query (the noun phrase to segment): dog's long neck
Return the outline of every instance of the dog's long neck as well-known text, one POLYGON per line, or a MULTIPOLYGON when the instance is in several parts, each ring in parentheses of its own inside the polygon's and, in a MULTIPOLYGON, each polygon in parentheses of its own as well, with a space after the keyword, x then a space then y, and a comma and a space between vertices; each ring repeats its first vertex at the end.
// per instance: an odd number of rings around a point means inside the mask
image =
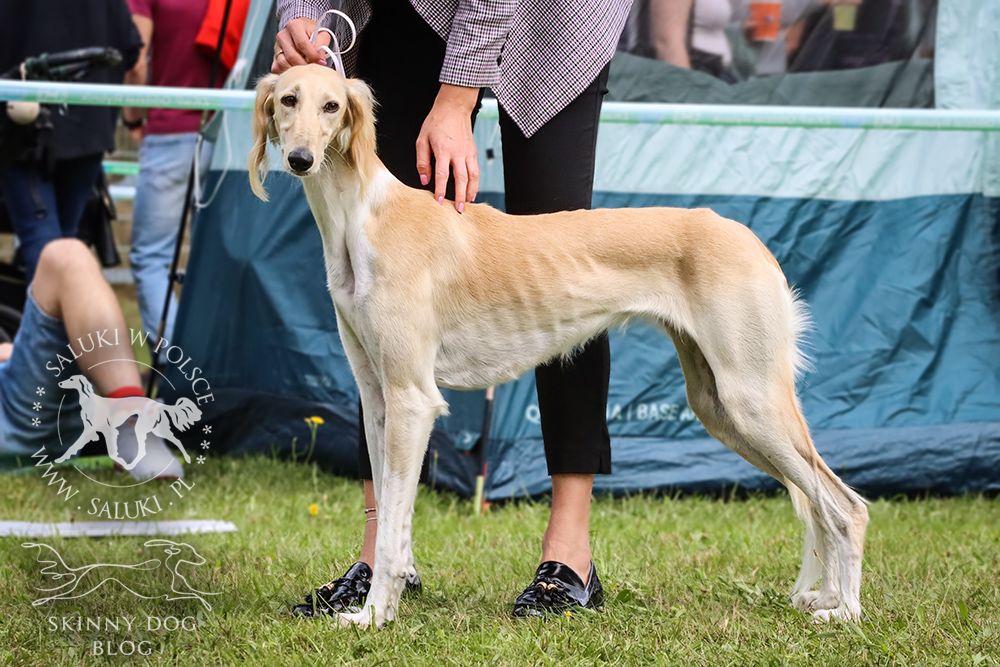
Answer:
POLYGON ((313 176, 302 180, 310 208, 314 216, 322 238, 329 285, 332 290, 353 294, 357 281, 363 281, 367 276, 357 273, 366 269, 358 254, 370 252, 370 245, 365 234, 365 225, 384 204, 388 189, 395 180, 378 158, 373 155, 367 169, 362 173, 339 155, 332 155, 324 164, 323 169, 313 176))
POLYGON ((79 400, 81 401, 90 400, 94 393, 93 386, 83 377, 82 380, 77 388, 79 395, 79 400))

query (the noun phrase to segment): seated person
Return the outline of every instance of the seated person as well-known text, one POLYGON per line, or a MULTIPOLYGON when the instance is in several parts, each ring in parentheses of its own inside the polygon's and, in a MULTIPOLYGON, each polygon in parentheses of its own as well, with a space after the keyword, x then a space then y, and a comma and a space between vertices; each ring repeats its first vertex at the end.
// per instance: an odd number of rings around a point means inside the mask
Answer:
MULTIPOLYGON (((117 300, 89 249, 76 239, 60 239, 48 243, 42 250, 33 282, 30 286, 20 328, 13 344, 0 344, 0 456, 26 459, 45 446, 50 461, 63 452, 54 451, 59 442, 56 424, 62 396, 55 383, 76 374, 83 374, 103 397, 143 396, 130 336, 117 300), (70 359, 69 341, 85 340, 96 331, 119 330, 116 345, 73 345, 72 349, 82 354, 57 376, 47 365, 57 365, 57 356, 70 359), (112 363, 123 360, 130 363, 112 363)), ((129 472, 138 480, 183 477, 183 468, 162 439, 150 433, 146 439, 146 453, 129 472)), ((139 454, 132 419, 120 426, 117 443, 119 457, 131 463, 139 454)), ((74 414, 63 403, 62 414, 74 414)))

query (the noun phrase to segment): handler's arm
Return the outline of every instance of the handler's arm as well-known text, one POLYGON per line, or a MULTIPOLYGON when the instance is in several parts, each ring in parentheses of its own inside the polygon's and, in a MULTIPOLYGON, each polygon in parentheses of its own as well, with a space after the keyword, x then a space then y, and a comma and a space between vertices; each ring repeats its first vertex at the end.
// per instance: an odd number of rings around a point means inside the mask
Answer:
POLYGON ((510 31, 518 0, 460 0, 450 30, 443 64, 439 79, 442 84, 432 109, 425 120, 417 140, 417 168, 422 184, 431 181, 431 152, 434 156, 435 166, 433 177, 435 197, 440 201, 444 197, 449 171, 455 176, 455 206, 461 213, 465 203, 474 200, 479 188, 479 169, 476 149, 469 120, 481 88, 495 85, 500 79, 499 61, 500 53, 510 31))
MULTIPOLYGON (((309 41, 316 24, 322 14, 331 8, 332 0, 278 0, 277 8, 280 30, 276 37, 271 72, 280 73, 292 66, 314 63, 322 64, 326 62, 325 56, 309 41)), ((326 33, 322 33, 316 37, 320 45, 328 45, 330 40, 326 33)))
MULTIPOLYGON (((130 85, 145 85, 148 81, 148 70, 149 46, 151 42, 153 30, 153 23, 150 17, 142 14, 134 13, 132 19, 141 38, 142 46, 135 65, 125 73, 123 84, 130 85)), ((142 130, 141 123, 145 117, 145 109, 127 107, 122 109, 122 116, 126 123, 133 125, 129 132, 136 144, 142 139, 142 130)))
POLYGON ((458 86, 479 88, 492 86, 499 82, 500 75, 499 62, 500 54, 511 28, 518 0, 460 0, 452 23, 440 79, 440 83, 458 86))

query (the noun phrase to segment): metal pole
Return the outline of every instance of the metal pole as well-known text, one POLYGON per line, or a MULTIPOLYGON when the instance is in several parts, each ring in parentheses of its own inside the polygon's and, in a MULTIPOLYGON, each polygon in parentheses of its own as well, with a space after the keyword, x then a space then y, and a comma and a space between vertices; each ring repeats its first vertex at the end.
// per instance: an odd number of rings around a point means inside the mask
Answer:
MULTIPOLYGON (((601 122, 609 124, 695 125, 730 127, 786 127, 816 129, 844 129, 1000 132, 1000 110, 908 109, 684 104, 610 102, 602 104, 601 122)), ((18 100, 85 105, 146 107, 248 111, 252 110, 254 91, 163 87, 0 80, 0 100, 18 100)), ((496 100, 484 99, 480 117, 486 119, 498 118, 496 100)))
POLYGON ((490 434, 492 422, 493 405, 495 393, 495 387, 491 386, 486 389, 485 395, 484 412, 480 438, 478 456, 479 472, 476 477, 473 501, 473 507, 475 515, 482 515, 488 508, 488 504, 485 499, 485 486, 488 470, 488 447, 490 440, 490 434))

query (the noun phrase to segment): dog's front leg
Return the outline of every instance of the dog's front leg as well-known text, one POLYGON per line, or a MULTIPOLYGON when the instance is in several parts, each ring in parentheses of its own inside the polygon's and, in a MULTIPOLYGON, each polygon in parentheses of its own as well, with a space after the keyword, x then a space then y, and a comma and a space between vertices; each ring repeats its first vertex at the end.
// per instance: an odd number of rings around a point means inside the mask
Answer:
POLYGON ((378 627, 394 619, 407 576, 414 573, 411 538, 413 509, 421 466, 435 418, 446 410, 446 405, 432 380, 422 386, 389 385, 384 388, 386 410, 385 449, 382 469, 378 521, 378 537, 372 586, 365 605, 360 612, 341 616, 344 622, 365 627, 373 623, 378 627))
POLYGON ((99 437, 99 434, 85 422, 83 431, 75 442, 60 456, 53 462, 58 463, 65 462, 85 446, 85 445, 99 437))
POLYGON ((373 483, 377 505, 379 499, 384 447, 385 415, 385 404, 379 375, 374 367, 368 354, 348 322, 337 312, 337 322, 342 344, 356 381, 363 411, 365 436, 372 469, 373 483))

